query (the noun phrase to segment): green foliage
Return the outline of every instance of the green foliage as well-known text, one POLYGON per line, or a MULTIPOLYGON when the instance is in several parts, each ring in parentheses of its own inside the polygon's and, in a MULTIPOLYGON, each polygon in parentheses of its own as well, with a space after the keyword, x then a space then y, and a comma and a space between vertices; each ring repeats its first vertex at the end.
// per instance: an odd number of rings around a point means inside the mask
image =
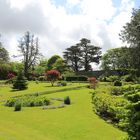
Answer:
POLYGON ((48 70, 49 70, 53 69, 53 66, 57 60, 58 59, 62 58, 58 55, 55 55, 51 57, 48 61, 47 66, 48 70))
POLYGON ((68 96, 64 98, 64 104, 70 105, 71 103, 70 97, 68 96))
POLYGON ((17 77, 14 83, 13 84, 13 89, 23 90, 28 88, 27 85, 27 81, 22 72, 20 72, 17 77))
POLYGON ((8 74, 11 70, 12 72, 11 66, 8 64, 0 64, 0 80, 4 80, 8 79, 8 74))
POLYGON ((68 69, 68 67, 65 62, 62 58, 58 58, 52 66, 52 69, 54 69, 58 70, 61 74, 66 72, 64 71, 67 71, 68 69))
POLYGON ((122 82, 120 80, 116 80, 115 82, 114 80, 114 86, 122 86, 122 82))
POLYGON ((47 77, 46 79, 46 76, 39 76, 38 79, 40 81, 46 81, 47 77))
POLYGON ((2 43, 0 41, 0 64, 8 63, 9 61, 9 54, 7 50, 3 47, 2 48, 2 43))
POLYGON ((126 82, 134 82, 135 81, 135 77, 131 74, 123 76, 122 75, 122 79, 126 82))
POLYGON ((16 102, 14 111, 21 111, 22 108, 21 103, 17 103, 16 102))
POLYGON ((112 82, 116 82, 114 81, 119 80, 119 76, 114 75, 110 75, 112 76, 107 77, 107 81, 112 82))
POLYGON ((131 140, 140 140, 140 89, 139 87, 135 87, 137 88, 134 88, 130 90, 130 87, 129 90, 130 91, 126 92, 125 96, 128 101, 130 101, 129 105, 125 108, 128 110, 127 114, 123 115, 123 121, 122 121, 124 126, 125 126, 127 133, 128 131, 129 137, 128 139, 131 140))
POLYGON ((92 99, 93 99, 94 108, 96 113, 105 119, 109 119, 110 120, 114 123, 118 123, 120 120, 120 114, 122 114, 123 110, 123 108, 121 108, 128 104, 127 100, 126 100, 121 97, 117 96, 113 96, 107 93, 96 93, 95 95, 95 92, 92 99))
POLYGON ((122 95, 124 93, 122 88, 120 87, 111 87, 110 92, 111 95, 117 95, 115 96, 122 95))
POLYGON ((21 96, 23 97, 13 98, 12 98, 8 100, 7 101, 5 105, 10 107, 15 106, 20 103, 22 105, 20 106, 29 107, 38 106, 49 105, 50 103, 50 102, 46 97, 40 96, 21 96))
POLYGON ((140 41, 139 43, 140 37, 140 23, 139 25, 140 19, 140 9, 133 9, 133 10, 130 22, 126 23, 124 27, 123 25, 123 28, 120 34, 122 41, 127 42, 127 44, 130 44, 131 50, 131 58, 130 56, 132 64, 131 66, 135 69, 138 69, 138 74, 140 74, 140 41))
POLYGON ((116 48, 108 50, 102 57, 102 61, 101 68, 106 71, 113 70, 124 69, 129 68, 130 70, 131 66, 131 61, 130 63, 131 54, 129 48, 125 47, 120 47, 122 48, 116 48))

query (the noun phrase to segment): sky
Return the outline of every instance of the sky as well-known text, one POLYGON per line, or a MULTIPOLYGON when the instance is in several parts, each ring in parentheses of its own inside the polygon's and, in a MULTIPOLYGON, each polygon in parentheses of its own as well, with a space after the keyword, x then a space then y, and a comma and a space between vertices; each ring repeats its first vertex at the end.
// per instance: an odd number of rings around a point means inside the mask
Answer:
MULTIPOLYGON (((130 21, 131 16, 132 8, 139 8, 140 0, 0 0, 0 32, 1 36, 0 40, 4 46, 9 52, 11 56, 18 54, 18 40, 24 35, 26 31, 29 31, 37 37, 39 38, 39 43, 40 51, 44 56, 48 58, 55 54, 61 55, 62 56, 65 49, 79 42, 81 38, 85 38, 90 39, 92 44, 96 45, 101 47, 103 53, 107 50, 112 48, 119 47, 124 45, 119 38, 119 34, 122 28, 126 23, 130 21)), ((14 60, 17 58, 10 57, 14 60)))

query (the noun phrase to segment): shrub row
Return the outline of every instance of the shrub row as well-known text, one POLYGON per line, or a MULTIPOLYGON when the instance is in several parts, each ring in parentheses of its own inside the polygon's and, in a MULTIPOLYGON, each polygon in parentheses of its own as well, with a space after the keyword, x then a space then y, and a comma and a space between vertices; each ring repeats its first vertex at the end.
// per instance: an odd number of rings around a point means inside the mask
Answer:
POLYGON ((84 76, 69 76, 64 78, 66 79, 64 80, 69 81, 87 81, 88 79, 88 77, 84 76))
POLYGON ((118 123, 121 118, 120 117, 123 112, 123 107, 127 105, 128 103, 129 102, 125 99, 119 96, 113 96, 107 93, 95 93, 94 92, 93 96, 92 100, 93 98, 94 109, 97 114, 105 119, 111 120, 114 123, 118 123))
POLYGON ((46 97, 40 96, 21 96, 23 97, 12 98, 8 100, 7 101, 5 105, 11 107, 15 106, 17 104, 21 104, 21 106, 28 107, 38 106, 49 105, 50 103, 50 102, 46 97))

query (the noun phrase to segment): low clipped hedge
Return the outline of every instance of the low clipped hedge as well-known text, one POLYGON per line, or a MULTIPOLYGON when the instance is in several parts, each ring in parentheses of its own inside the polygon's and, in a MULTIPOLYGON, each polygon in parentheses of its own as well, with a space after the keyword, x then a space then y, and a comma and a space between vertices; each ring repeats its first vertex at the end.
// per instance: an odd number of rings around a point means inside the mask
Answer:
POLYGON ((84 76, 69 76, 64 78, 66 79, 64 80, 69 81, 88 81, 88 77, 84 76))
POLYGON ((5 105, 11 107, 13 107, 17 104, 21 104, 21 106, 28 107, 38 106, 49 105, 50 103, 50 102, 46 97, 42 96, 21 96, 23 97, 12 98, 8 100, 7 101, 5 105))

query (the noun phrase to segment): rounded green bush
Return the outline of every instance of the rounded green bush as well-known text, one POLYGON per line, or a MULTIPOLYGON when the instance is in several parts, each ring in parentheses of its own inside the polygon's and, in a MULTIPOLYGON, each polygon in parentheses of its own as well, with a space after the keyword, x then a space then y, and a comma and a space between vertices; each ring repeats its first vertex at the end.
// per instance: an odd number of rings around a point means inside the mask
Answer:
POLYGON ((16 106, 15 107, 14 111, 21 111, 21 105, 22 104, 18 103, 14 105, 16 106))
POLYGON ((64 98, 64 104, 70 105, 71 103, 69 96, 68 96, 64 98))
POLYGON ((122 82, 118 80, 117 79, 114 83, 114 86, 122 86, 122 82))

